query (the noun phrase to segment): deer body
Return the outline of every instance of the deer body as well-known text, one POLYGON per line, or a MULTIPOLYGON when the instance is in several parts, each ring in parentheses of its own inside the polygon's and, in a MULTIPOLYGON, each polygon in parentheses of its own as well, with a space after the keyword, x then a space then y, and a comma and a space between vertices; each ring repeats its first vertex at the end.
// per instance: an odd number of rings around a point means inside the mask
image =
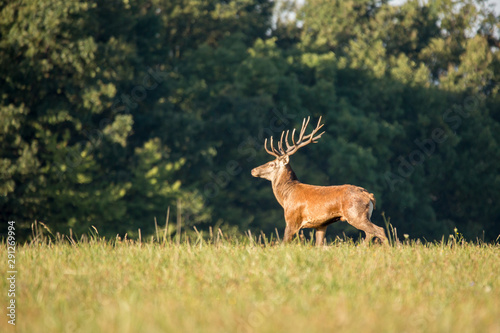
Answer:
POLYGON ((289 148, 286 153, 283 149, 283 142, 279 144, 279 150, 274 149, 271 138, 272 151, 267 150, 267 140, 265 146, 268 153, 276 156, 276 160, 267 163, 252 170, 252 176, 267 179, 271 181, 274 194, 277 200, 284 210, 286 224, 284 242, 290 241, 301 228, 316 228, 316 245, 323 245, 325 233, 328 225, 340 220, 346 221, 358 229, 364 231, 366 235, 365 241, 370 241, 374 236, 387 243, 384 230, 373 224, 370 220, 375 204, 374 195, 363 188, 351 185, 331 186, 317 186, 300 183, 289 163, 289 156, 299 148, 319 138, 321 134, 314 138, 314 134, 323 125, 317 127, 311 135, 304 137, 304 132, 308 122, 304 122, 298 142, 296 144, 292 135, 293 147, 286 144, 289 148))

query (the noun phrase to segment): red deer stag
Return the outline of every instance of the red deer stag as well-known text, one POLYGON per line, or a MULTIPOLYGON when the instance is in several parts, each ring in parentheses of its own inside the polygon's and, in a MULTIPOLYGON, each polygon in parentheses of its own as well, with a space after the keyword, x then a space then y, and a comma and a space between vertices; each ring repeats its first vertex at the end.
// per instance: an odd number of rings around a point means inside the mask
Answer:
POLYGON ((273 144, 273 137, 270 138, 270 150, 267 148, 267 138, 264 144, 265 151, 276 158, 276 159, 256 168, 251 171, 252 176, 266 179, 271 181, 274 194, 277 200, 284 209, 286 225, 283 241, 288 243, 301 228, 316 228, 316 246, 323 245, 327 226, 340 220, 346 221, 356 228, 365 232, 366 236, 365 240, 366 244, 375 236, 385 243, 388 242, 383 228, 375 225, 370 220, 375 204, 374 195, 363 188, 351 185, 331 186, 316 186, 304 184, 299 182, 289 163, 289 157, 299 149, 311 143, 315 143, 325 132, 316 135, 323 125, 320 118, 316 127, 309 135, 304 135, 310 119, 309 117, 303 121, 298 140, 295 142, 295 128, 291 134, 292 146, 288 142, 289 131, 283 131, 277 150, 273 144))

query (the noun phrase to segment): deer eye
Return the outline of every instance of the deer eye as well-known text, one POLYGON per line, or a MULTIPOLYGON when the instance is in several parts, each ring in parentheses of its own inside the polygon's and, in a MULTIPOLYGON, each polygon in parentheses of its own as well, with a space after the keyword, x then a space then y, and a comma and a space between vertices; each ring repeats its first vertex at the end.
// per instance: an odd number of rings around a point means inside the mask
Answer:
POLYGON ((275 167, 276 166, 275 162, 271 162, 270 165, 271 167, 275 167))

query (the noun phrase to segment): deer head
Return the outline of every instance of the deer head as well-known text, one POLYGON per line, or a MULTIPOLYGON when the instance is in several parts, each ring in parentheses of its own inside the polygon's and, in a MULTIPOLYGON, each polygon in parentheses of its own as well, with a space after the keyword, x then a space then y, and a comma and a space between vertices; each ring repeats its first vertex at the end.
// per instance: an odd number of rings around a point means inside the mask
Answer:
POLYGON ((283 171, 289 169, 289 157, 295 153, 301 148, 311 143, 316 143, 316 140, 320 138, 325 132, 315 135, 322 128, 324 124, 321 124, 321 116, 316 127, 310 134, 305 135, 305 132, 311 118, 309 117, 303 120, 302 127, 299 133, 298 141, 295 141, 295 129, 293 129, 291 136, 292 145, 289 142, 289 130, 282 132, 280 141, 278 143, 278 149, 275 148, 273 142, 273 137, 270 138, 270 149, 268 149, 267 138, 265 139, 264 147, 267 153, 275 157, 275 160, 269 162, 256 168, 251 171, 252 176, 266 179, 272 181, 283 171))

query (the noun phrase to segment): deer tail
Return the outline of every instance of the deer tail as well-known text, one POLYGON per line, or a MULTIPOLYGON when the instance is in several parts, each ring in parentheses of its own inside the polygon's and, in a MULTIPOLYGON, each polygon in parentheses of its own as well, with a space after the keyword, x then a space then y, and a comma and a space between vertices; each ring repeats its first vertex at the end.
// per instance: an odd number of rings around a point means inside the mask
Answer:
POLYGON ((366 193, 366 194, 372 203, 373 205, 373 209, 375 209, 376 204, 376 200, 373 193, 367 192, 366 193))
POLYGON ((358 187, 359 191, 360 189, 360 194, 364 195, 364 196, 370 200, 373 206, 373 209, 375 209, 376 204, 376 200, 374 194, 369 192, 365 189, 361 187, 358 187))

